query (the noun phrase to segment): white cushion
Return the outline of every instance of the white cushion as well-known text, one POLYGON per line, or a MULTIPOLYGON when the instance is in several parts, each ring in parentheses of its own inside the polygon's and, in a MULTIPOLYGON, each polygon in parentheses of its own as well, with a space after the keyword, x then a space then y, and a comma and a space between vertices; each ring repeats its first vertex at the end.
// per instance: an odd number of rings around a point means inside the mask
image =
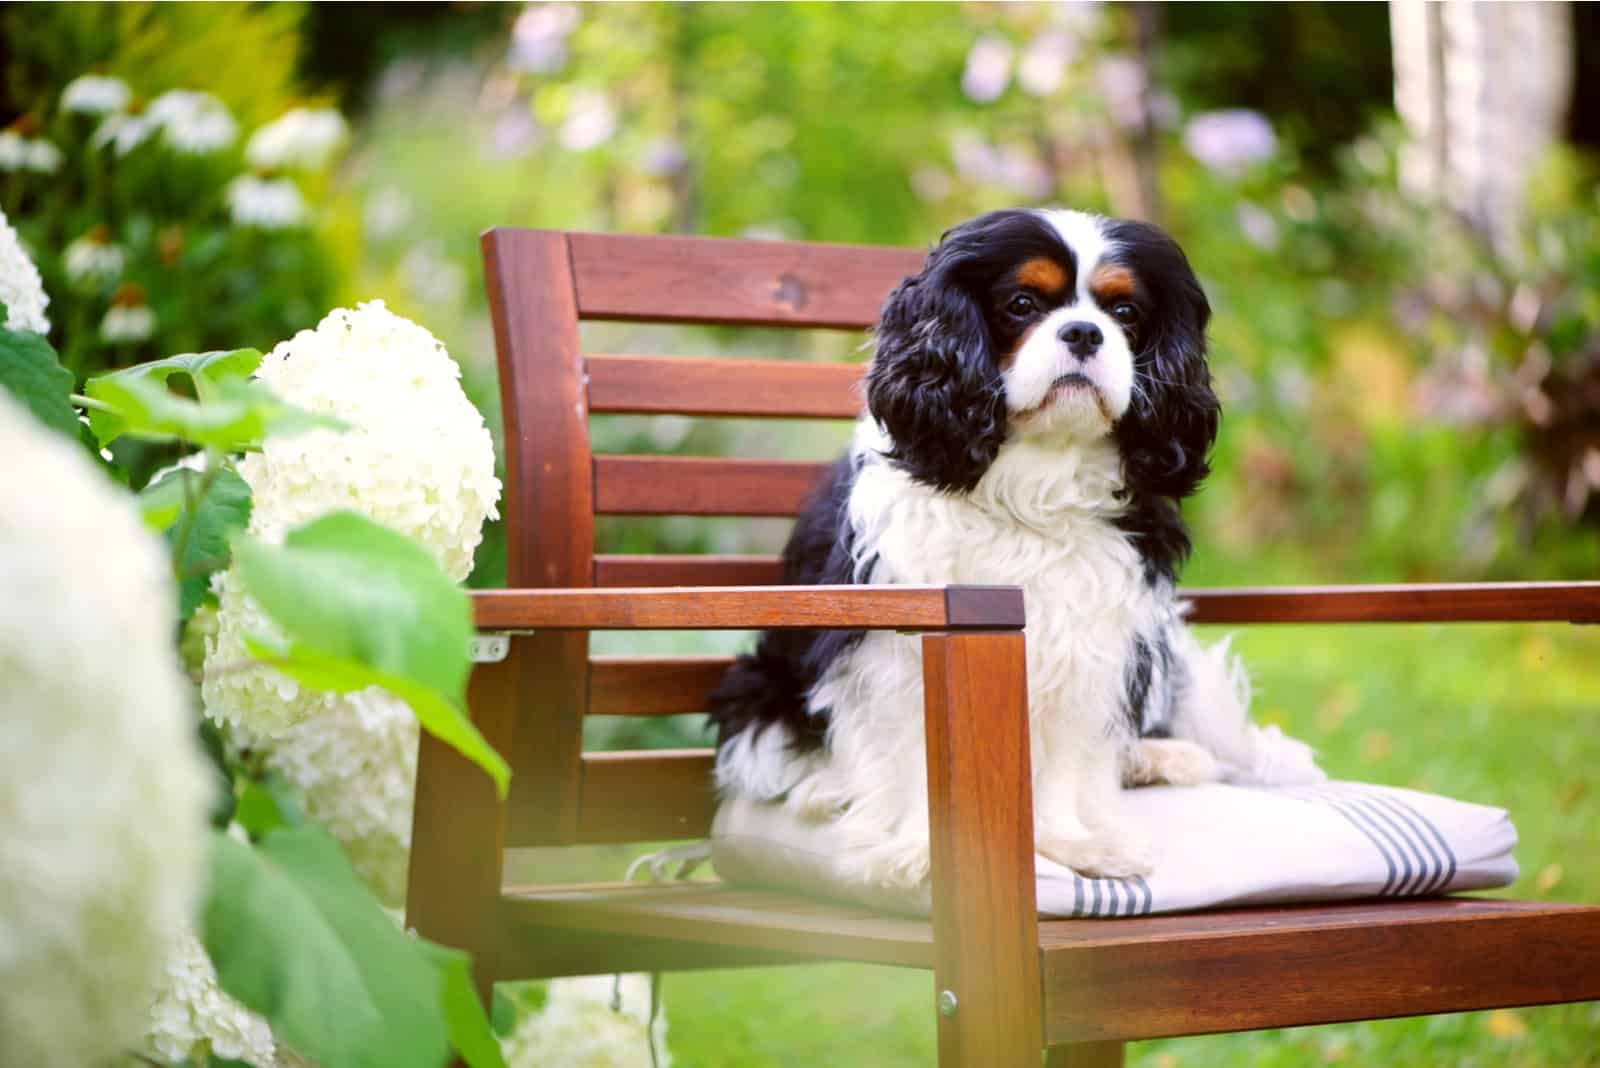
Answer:
MULTIPOLYGON (((1039 914, 1047 918, 1124 916, 1234 905, 1328 901, 1357 898, 1418 896, 1508 886, 1519 874, 1512 852, 1518 837, 1505 811, 1406 789, 1331 781, 1311 787, 1263 788, 1216 784, 1194 787, 1148 787, 1125 794, 1126 818, 1146 831, 1155 849, 1152 874, 1131 880, 1084 878, 1046 858, 1035 857, 1039 914)), ((722 879, 847 900, 889 911, 925 916, 930 912, 928 889, 902 892, 849 880, 828 823, 804 820, 780 806, 732 800, 719 808, 712 831, 712 859, 722 879)))

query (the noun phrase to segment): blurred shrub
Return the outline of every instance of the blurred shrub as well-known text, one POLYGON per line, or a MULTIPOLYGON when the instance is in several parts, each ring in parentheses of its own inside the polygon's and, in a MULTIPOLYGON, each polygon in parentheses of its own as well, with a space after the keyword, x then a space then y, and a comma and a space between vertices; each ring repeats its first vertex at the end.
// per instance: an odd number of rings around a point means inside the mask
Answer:
MULTIPOLYGON (((1141 52, 1134 11, 1113 5, 575 5, 550 2, 507 11, 503 50, 402 55, 380 77, 351 188, 364 255, 349 298, 378 294, 432 324, 463 357, 470 395, 490 410, 497 404, 475 233, 502 224, 650 232, 666 231, 926 245, 949 225, 991 207, 1058 203, 1121 214, 1141 212, 1153 159, 1162 221, 1187 248, 1214 305, 1212 362, 1227 409, 1212 479, 1190 508, 1201 550, 1191 574, 1200 581, 1405 579, 1574 573, 1593 557, 1593 541, 1558 518, 1530 525, 1504 492, 1528 438, 1507 423, 1448 420, 1430 399, 1439 327, 1415 329, 1416 290, 1455 255, 1395 191, 1395 130, 1367 119, 1389 96, 1383 8, 1344 23, 1327 5, 1276 15, 1168 11, 1157 53, 1141 52), (1341 91, 1286 101, 1237 62, 1246 41, 1256 54, 1303 54, 1322 86, 1340 70, 1368 72, 1341 91)), ((716 421, 600 419, 593 430, 599 451, 821 455, 839 443, 814 427, 747 427, 716 421)), ((588 350, 860 359, 859 338, 589 324, 583 331, 588 350)), ((605 551, 766 551, 781 531, 671 520, 603 522, 598 533, 605 551)))
POLYGON ((0 50, 6 120, 24 112, 50 113, 60 89, 72 78, 90 70, 123 78, 148 98, 172 88, 204 89, 218 97, 245 128, 253 128, 284 112, 296 95, 295 71, 305 5, 298 3, 254 4, 247 3, 167 4, 136 0, 127 3, 11 4, 0 16, 0 50))
POLYGON ((0 202, 34 252, 52 300, 53 331, 65 364, 79 376, 169 352, 266 345, 310 325, 332 301, 337 268, 317 231, 316 207, 327 185, 327 164, 345 136, 338 114, 290 108, 299 8, 294 5, 128 5, 41 5, 4 12, 7 108, 22 111, 0 138, 0 202))
POLYGON ((1498 247, 1466 220, 1449 212, 1371 198, 1369 210, 1401 224, 1408 258, 1400 287, 1396 317, 1422 348, 1427 365, 1419 384, 1419 415, 1504 441, 1508 447, 1492 466, 1480 470, 1482 491, 1466 514, 1478 556, 1495 562, 1540 545, 1540 557, 1591 572, 1600 562, 1600 191, 1595 164, 1569 151, 1556 152, 1529 181, 1525 219, 1516 237, 1498 247))

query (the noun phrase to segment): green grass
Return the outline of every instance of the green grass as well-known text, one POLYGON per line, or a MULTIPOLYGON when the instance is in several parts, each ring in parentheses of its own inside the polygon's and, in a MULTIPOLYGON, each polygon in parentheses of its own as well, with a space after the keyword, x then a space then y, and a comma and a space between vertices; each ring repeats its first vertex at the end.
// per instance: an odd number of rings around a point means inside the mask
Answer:
MULTIPOLYGON (((1520 831, 1521 879, 1505 893, 1519 897, 1600 902, 1600 781, 1600 627, 1460 625, 1403 627, 1263 627, 1237 632, 1234 640, 1257 681, 1256 715, 1314 743, 1331 775, 1413 787, 1507 807, 1520 831)), ((679 1068, 730 1066, 905 1066, 934 1064, 933 986, 927 973, 847 964, 671 974, 664 979, 670 1047, 679 1068)), ((1600 1066, 1600 1004, 1482 1013, 1142 1043, 1131 1046, 1130 1064, 1154 1067, 1332 1064, 1406 1066, 1600 1066)), ((1225 986, 1195 995, 1227 999, 1225 986)))

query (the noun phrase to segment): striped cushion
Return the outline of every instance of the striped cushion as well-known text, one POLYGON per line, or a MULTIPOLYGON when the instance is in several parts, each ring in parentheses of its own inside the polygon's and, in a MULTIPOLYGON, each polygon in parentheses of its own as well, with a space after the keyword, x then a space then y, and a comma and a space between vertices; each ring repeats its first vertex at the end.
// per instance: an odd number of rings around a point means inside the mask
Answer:
MULTIPOLYGON (((1048 918, 1125 916, 1233 905, 1327 901, 1356 898, 1421 896, 1510 885, 1517 876, 1515 831, 1505 811, 1405 789, 1345 782, 1330 782, 1308 787, 1250 787, 1216 784, 1197 787, 1151 787, 1126 793, 1127 819, 1145 829, 1155 849, 1155 866, 1150 876, 1126 880, 1086 878, 1042 857, 1036 860, 1039 913, 1048 918)), ((928 892, 898 892, 848 881, 828 824, 803 821, 781 807, 731 801, 720 808, 713 829, 712 856, 721 878, 840 898, 897 912, 925 916, 929 910, 928 892)))

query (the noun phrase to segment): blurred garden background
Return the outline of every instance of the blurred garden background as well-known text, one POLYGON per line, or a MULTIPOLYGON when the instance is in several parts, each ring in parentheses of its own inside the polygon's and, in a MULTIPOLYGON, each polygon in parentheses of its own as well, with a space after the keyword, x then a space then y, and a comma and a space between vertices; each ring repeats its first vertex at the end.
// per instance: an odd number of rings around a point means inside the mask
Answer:
MULTIPOLYGON (((433 330, 464 368, 468 393, 498 428, 494 357, 478 254, 478 232, 499 225, 928 245, 945 227, 992 207, 1054 203, 1159 221, 1186 247, 1213 304, 1212 365, 1226 409, 1211 480, 1188 507, 1198 549, 1185 577, 1194 585, 1600 578, 1600 39, 1600 16, 1588 4, 826 4, 0 5, 0 204, 39 264, 51 301, 52 341, 78 376, 179 351, 273 345, 337 305, 375 298, 433 330)), ((1235 639, 1257 677, 1258 713, 1314 743, 1334 775, 1427 788, 1508 807, 1522 831, 1520 896, 1599 900, 1600 634, 1569 626, 1473 627, 1259 628, 1235 639)), ((934 1030, 928 977, 882 969, 834 967, 675 975, 665 981, 672 1055, 679 1066, 931 1064, 934 1030)), ((1136 1045, 1131 1063, 1149 1065, 1324 1064, 1600 1065, 1600 1006, 1575 1006, 1136 1045)), ((597 450, 826 457, 844 441, 843 427, 611 416, 596 422, 597 450)), ((861 336, 586 325, 590 351, 756 354, 788 359, 865 359, 861 336)), ((601 551, 772 552, 784 525, 679 519, 603 523, 601 551)), ((590 740, 600 746, 699 744, 698 721, 611 725, 590 740)), ((472 582, 494 586, 503 577, 503 541, 490 534, 472 582)), ((137 471, 165 461, 158 449, 123 440, 137 471)), ((609 875, 620 857, 590 858, 609 875)))

